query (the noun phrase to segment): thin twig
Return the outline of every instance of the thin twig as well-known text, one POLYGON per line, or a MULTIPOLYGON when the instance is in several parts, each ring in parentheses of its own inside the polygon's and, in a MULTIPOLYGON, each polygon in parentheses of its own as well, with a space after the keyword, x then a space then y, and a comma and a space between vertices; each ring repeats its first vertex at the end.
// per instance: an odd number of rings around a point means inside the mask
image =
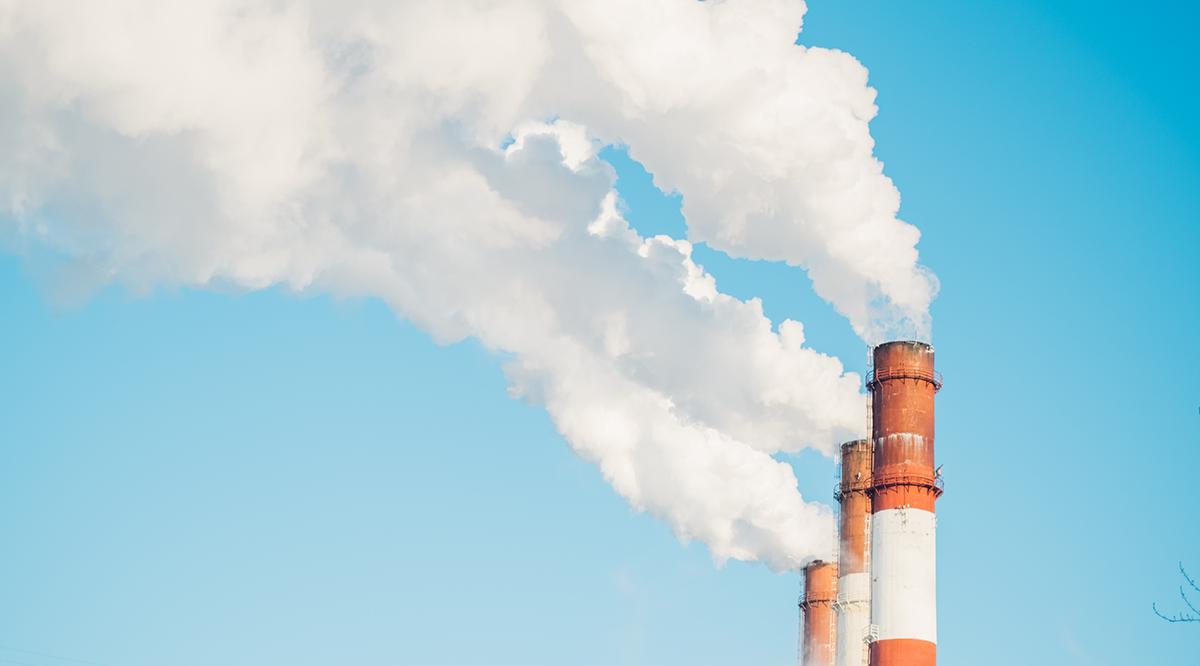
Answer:
POLYGON ((1166 615, 1157 609, 1156 604, 1152 604, 1152 609, 1155 614, 1162 619, 1168 622, 1175 623, 1200 622, 1200 617, 1193 617, 1180 614, 1173 616, 1166 615))
POLYGON ((1194 580, 1190 578, 1185 569, 1181 561, 1178 566, 1183 577, 1188 583, 1195 591, 1200 592, 1200 588, 1194 580))

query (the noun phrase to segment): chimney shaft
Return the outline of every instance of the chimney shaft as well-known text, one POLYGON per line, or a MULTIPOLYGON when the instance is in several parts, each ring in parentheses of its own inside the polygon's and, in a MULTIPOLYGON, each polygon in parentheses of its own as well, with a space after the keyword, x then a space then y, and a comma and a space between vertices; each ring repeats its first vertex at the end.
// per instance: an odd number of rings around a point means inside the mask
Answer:
POLYGON ((871 539, 871 623, 870 666, 936 666, 936 628, 935 499, 942 493, 934 462, 934 394, 940 387, 940 379, 934 370, 934 349, 921 342, 900 341, 886 343, 874 349, 874 370, 867 383, 872 395, 873 461, 871 539))
POLYGON ((800 606, 804 619, 804 632, 802 638, 801 666, 834 666, 836 638, 836 619, 834 604, 837 598, 838 568, 836 563, 815 560, 804 568, 804 592, 800 606))
POLYGON ((837 601, 835 607, 837 618, 836 666, 865 666, 867 659, 867 647, 865 638, 870 622, 870 544, 871 500, 869 493, 873 471, 872 445, 870 440, 864 439, 844 443, 841 447, 841 480, 837 492, 840 509, 839 538, 839 573, 837 601))

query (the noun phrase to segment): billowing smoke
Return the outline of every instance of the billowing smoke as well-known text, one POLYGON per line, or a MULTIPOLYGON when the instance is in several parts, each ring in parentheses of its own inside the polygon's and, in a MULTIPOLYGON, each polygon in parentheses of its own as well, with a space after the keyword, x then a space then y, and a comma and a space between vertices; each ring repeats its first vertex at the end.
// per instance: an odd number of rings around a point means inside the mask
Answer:
POLYGON ((864 68, 844 52, 794 46, 804 9, 802 2, 651 0, 443 0, 436 2, 273 0, 75 2, 0 0, 0 237, 8 248, 58 267, 60 282, 82 288, 117 282, 142 291, 163 284, 271 287, 380 298, 443 343, 474 337, 504 356, 513 394, 545 406, 562 435, 635 507, 666 520, 680 538, 705 541, 717 559, 759 560, 782 570, 831 552, 831 512, 800 497, 792 470, 771 454, 811 447, 831 455, 837 442, 860 434, 865 421, 860 379, 834 359, 805 347, 802 325, 787 320, 774 331, 759 302, 731 298, 692 260, 689 240, 640 236, 622 219, 611 167, 596 155, 602 145, 625 144, 664 190, 681 192, 689 236, 735 256, 783 261, 806 268, 816 288, 869 343, 894 334, 926 338, 936 281, 917 262, 918 230, 896 219, 899 195, 874 156, 867 124, 876 111, 864 68))

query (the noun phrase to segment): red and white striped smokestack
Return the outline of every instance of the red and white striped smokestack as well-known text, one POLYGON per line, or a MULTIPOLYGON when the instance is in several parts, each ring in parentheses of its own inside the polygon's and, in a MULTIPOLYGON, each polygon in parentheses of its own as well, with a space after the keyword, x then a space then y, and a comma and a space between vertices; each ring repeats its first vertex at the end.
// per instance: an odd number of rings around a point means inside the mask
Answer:
POLYGON ((934 370, 934 349, 928 344, 909 341, 889 342, 874 348, 873 372, 867 380, 872 397, 873 462, 871 541, 871 623, 870 666, 934 666, 936 662, 936 630, 935 501, 942 491, 934 463, 934 396, 942 383, 934 370))
POLYGON ((834 666, 836 639, 836 615, 833 607, 837 597, 838 567, 836 563, 815 560, 804 568, 804 591, 800 606, 804 619, 804 626, 801 643, 802 647, 801 666, 834 666))
POLYGON ((835 605, 837 625, 836 666, 866 666, 868 655, 865 639, 870 622, 870 600, 871 596, 870 567, 871 482, 873 469, 871 440, 864 439, 844 443, 841 447, 841 480, 836 494, 840 507, 839 538, 839 575, 837 601, 835 605))

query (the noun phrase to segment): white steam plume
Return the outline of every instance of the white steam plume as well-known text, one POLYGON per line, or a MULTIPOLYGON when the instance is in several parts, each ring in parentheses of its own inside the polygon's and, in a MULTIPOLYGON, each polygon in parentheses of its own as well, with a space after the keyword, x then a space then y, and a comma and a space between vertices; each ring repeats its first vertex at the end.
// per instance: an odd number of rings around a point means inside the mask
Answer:
POLYGON ((770 454, 810 447, 831 455, 837 442, 860 434, 864 418, 859 379, 835 359, 805 348, 802 325, 789 320, 773 331, 757 300, 741 301, 721 293, 681 239, 639 237, 619 214, 612 169, 595 154, 602 144, 626 143, 665 189, 681 191, 690 235, 736 256, 781 260, 806 268, 816 287, 869 342, 896 333, 925 338, 936 282, 916 261, 917 230, 895 218, 899 196, 874 157, 867 123, 875 112, 865 70, 847 54, 793 45, 805 7, 800 2, 562 1, 335 2, 274 0, 61 2, 0 0, 0 239, 15 251, 54 256, 72 283, 84 285, 233 284, 250 290, 283 283, 297 290, 378 297, 443 343, 472 337, 505 354, 513 393, 544 405, 565 437, 633 506, 667 520, 680 538, 705 541, 717 559, 760 560, 784 570, 831 551, 830 510, 799 497, 793 472, 770 454))

